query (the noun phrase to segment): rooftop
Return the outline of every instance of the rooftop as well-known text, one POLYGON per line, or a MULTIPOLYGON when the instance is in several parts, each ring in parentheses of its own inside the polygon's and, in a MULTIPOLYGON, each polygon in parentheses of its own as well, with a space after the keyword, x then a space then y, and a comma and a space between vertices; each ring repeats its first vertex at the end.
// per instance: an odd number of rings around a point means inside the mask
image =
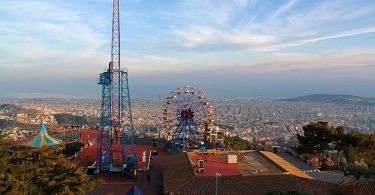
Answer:
POLYGON ((192 166, 196 176, 215 176, 217 172, 224 176, 235 175, 241 175, 245 176, 258 175, 286 174, 294 175, 305 178, 311 179, 311 177, 302 171, 292 165, 283 159, 276 155, 271 152, 261 151, 228 152, 222 152, 210 151, 212 152, 198 153, 200 152, 192 153, 188 153, 188 157, 192 166), (237 163, 228 163, 228 155, 233 155, 237 156, 237 163), (199 171, 198 162, 199 160, 203 160, 203 171, 199 171))
MULTIPOLYGON (((287 191, 294 190, 304 192, 311 194, 374 194, 375 190, 374 182, 369 181, 365 182, 361 181, 354 184, 345 184, 339 185, 307 178, 306 175, 300 175, 301 171, 269 152, 253 152, 249 151, 242 154, 245 156, 250 156, 250 161, 259 168, 264 168, 263 173, 254 174, 248 169, 249 174, 238 174, 238 172, 230 172, 228 168, 223 161, 220 161, 225 153, 220 153, 218 157, 214 154, 208 154, 207 163, 212 163, 214 157, 219 158, 219 165, 223 165, 222 169, 219 169, 221 176, 215 177, 211 171, 205 171, 204 175, 195 172, 194 164, 192 164, 197 157, 201 158, 198 154, 190 153, 169 154, 163 158, 163 185, 165 194, 215 194, 217 181, 219 185, 217 189, 219 194, 264 194, 271 191, 287 191), (271 165, 274 163, 279 163, 276 165, 271 165), (266 159, 271 162, 264 161, 266 159), (259 165, 265 162, 263 165, 259 165)), ((241 158, 237 165, 242 166, 241 158)))

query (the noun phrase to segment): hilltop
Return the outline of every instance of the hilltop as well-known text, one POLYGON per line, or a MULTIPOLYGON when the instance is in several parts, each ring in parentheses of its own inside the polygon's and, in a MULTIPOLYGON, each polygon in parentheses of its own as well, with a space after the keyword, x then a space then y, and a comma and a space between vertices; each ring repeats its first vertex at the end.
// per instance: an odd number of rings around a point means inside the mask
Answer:
POLYGON ((344 95, 324 94, 315 94, 311 95, 303 96, 293 98, 283 99, 279 101, 298 102, 308 102, 325 103, 346 104, 350 105, 371 106, 375 106, 375 98, 362 97, 358 96, 348 95, 344 95))

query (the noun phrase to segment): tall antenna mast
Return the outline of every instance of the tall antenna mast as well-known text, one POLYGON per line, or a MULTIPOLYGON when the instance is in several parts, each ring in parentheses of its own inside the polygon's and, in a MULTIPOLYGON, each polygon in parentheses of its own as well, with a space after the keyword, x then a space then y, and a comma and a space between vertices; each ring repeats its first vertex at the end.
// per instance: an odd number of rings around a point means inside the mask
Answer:
POLYGON ((120 70, 121 72, 120 59, 120 23, 119 0, 113 0, 112 31, 111 57, 110 67, 111 85, 111 93, 112 123, 113 139, 115 143, 119 143, 120 133, 122 121, 121 104, 122 100, 121 93, 121 77, 120 70))
POLYGON ((108 170, 111 172, 117 172, 121 171, 132 177, 137 177, 137 161, 134 140, 134 129, 132 117, 128 76, 127 70, 121 70, 120 53, 120 7, 119 0, 113 0, 112 26, 111 59, 108 70, 100 74, 99 80, 98 84, 102 85, 101 116, 98 140, 98 145, 96 167, 97 173, 101 170, 108 170), (126 150, 130 148, 130 152, 126 150))

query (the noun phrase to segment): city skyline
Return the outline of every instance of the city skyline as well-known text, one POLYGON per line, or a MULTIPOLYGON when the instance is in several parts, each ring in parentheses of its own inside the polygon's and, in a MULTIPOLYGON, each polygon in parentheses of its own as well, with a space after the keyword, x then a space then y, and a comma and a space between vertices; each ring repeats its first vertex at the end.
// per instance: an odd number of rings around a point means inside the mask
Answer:
MULTIPOLYGON (((370 16, 375 10, 375 1, 283 1, 275 2, 238 0, 230 1, 156 1, 129 0, 121 1, 122 49, 122 67, 128 67, 132 97, 138 98, 152 98, 165 97, 178 86, 191 85, 203 89, 211 98, 235 98, 258 97, 284 98, 317 93, 346 94, 366 96, 375 96, 373 85, 375 79, 375 18, 370 16)), ((0 83, 1 97, 84 97, 99 98, 101 89, 95 84, 99 73, 106 68, 110 59, 111 1, 107 0, 69 1, 42 1, 2 1, 0 8, 0 83)))

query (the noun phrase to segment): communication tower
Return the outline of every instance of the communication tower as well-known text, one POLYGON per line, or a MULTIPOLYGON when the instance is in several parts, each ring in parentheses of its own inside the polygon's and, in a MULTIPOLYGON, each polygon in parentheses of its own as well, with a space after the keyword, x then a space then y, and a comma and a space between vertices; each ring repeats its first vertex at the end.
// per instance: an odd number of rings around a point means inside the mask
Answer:
POLYGON ((121 69, 120 56, 120 0, 113 0, 112 30, 111 59, 107 71, 100 74, 98 84, 102 86, 101 109, 101 116, 98 141, 96 168, 97 172, 104 170, 112 172, 123 172, 131 176, 135 177, 137 173, 137 160, 134 142, 134 126, 133 126, 128 79, 128 71, 121 69))

